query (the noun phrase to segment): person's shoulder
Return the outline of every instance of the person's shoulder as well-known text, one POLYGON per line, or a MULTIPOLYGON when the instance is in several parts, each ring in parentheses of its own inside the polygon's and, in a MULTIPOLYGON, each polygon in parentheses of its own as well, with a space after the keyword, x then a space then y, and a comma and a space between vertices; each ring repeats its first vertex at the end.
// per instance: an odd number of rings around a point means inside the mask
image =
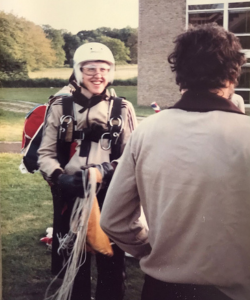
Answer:
POLYGON ((237 107, 237 104, 242 103, 244 103, 244 101, 242 97, 242 96, 239 95, 234 93, 231 98, 231 100, 237 107))
POLYGON ((52 99, 54 100, 49 103, 53 106, 62 106, 64 101, 66 101, 72 99, 73 96, 72 95, 70 96, 57 96, 52 99))
POLYGON ((122 108, 127 107, 133 107, 133 104, 125 98, 123 97, 120 98, 122 99, 121 104, 122 108))
POLYGON ((153 114, 146 117, 141 121, 137 128, 139 131, 143 132, 143 131, 147 132, 148 128, 150 128, 154 127, 154 128, 163 126, 164 123, 165 125, 167 118, 168 120, 168 114, 171 113, 170 110, 166 110, 168 109, 164 110, 163 110, 157 113, 153 113, 153 114))
MULTIPOLYGON (((134 112, 134 107, 132 103, 125 98, 121 97, 115 97, 118 98, 122 99, 121 104, 121 109, 124 110, 130 110, 128 111, 133 110, 134 112)), ((115 99, 114 100, 115 102, 115 99)))
POLYGON ((243 100, 242 96, 239 95, 234 93, 232 96, 232 100, 234 99, 237 100, 235 99, 239 100, 242 100, 243 102, 243 100))
POLYGON ((49 100, 49 104, 52 105, 62 105, 63 99, 72 97, 72 90, 70 86, 70 85, 66 86, 65 86, 60 90, 52 96, 50 96, 49 100))

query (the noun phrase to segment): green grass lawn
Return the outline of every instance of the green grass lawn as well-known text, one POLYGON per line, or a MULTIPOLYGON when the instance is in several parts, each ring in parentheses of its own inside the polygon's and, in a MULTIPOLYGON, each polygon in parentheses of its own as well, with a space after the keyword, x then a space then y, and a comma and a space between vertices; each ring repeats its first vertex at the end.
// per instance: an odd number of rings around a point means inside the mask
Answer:
MULTIPOLYGON (((21 174, 18 169, 21 159, 21 155, 17 154, 0 154, 1 210, 1 222, 3 273, 3 299, 8 300, 43 300, 45 291, 51 280, 50 267, 51 253, 39 239, 45 235, 46 228, 52 225, 52 200, 49 187, 40 174, 21 174)), ((140 270, 137 259, 127 258, 126 260, 127 278, 127 288, 124 300, 139 300, 143 281, 143 274, 140 270)), ((93 286, 95 285, 96 279, 96 271, 93 266, 93 286)))
MULTIPOLYGON (((54 94, 60 90, 57 88, 0 88, 0 100, 9 101, 16 101, 18 100, 31 102, 38 103, 42 104, 47 102, 49 97, 54 94)), ((137 116, 146 116, 150 115, 154 113, 150 106, 146 107, 142 107, 137 105, 137 86, 116 86, 112 88, 114 88, 118 96, 123 96, 134 105, 135 110, 137 116)))
MULTIPOLYGON (((22 101, 33 102, 35 107, 36 103, 42 104, 47 102, 49 97, 57 92, 59 88, 0 88, 0 100, 6 102, 16 102, 18 105, 18 101, 22 101)), ((0 141, 21 141, 24 121, 25 113, 11 112, 5 111, 0 108, 0 125, 1 129, 0 134, 0 141)), ((125 97, 134 105, 135 111, 137 116, 143 116, 145 117, 155 113, 150 107, 141 107, 137 106, 137 86, 116 86, 114 88, 117 94, 117 95, 125 97)), ((31 109, 29 108, 27 112, 31 109)))
POLYGON ((40 103, 42 104, 47 102, 49 97, 50 96, 56 93, 59 89, 57 88, 0 88, 0 100, 9 101, 16 101, 18 100, 32 102, 36 103, 40 103))
POLYGON ((0 141, 6 141, 10 142, 17 141, 21 141, 22 139, 22 135, 24 123, 25 113, 18 113, 9 111, 5 111, 1 109, 0 110, 0 128, 1 126, 0 135, 0 141))

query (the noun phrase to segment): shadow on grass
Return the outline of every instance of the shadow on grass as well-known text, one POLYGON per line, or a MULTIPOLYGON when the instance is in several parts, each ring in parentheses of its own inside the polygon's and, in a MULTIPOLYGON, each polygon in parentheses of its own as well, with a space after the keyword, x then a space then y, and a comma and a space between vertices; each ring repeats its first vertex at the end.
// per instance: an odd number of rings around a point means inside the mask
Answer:
MULTIPOLYGON (((2 237, 3 274, 3 300, 44 300, 45 292, 51 281, 54 277, 51 275, 50 271, 51 253, 41 241, 40 243, 40 238, 44 236, 44 229, 46 227, 39 229, 30 229, 25 231, 6 235, 2 237)), ((143 274, 140 270, 138 261, 133 258, 126 258, 126 271, 127 275, 126 286, 127 287, 124 300, 136 300, 140 299, 141 290, 143 282, 143 274)), ((92 265, 92 293, 94 296, 96 281, 96 270, 93 256, 92 265)), ((62 282, 59 280, 51 287, 49 295, 53 294, 59 287, 62 282)))

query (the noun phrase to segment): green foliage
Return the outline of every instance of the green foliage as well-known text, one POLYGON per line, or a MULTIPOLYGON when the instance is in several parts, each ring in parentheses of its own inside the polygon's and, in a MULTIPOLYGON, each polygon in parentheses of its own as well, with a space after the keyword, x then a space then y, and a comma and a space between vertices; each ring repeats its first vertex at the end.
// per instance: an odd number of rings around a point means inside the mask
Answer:
POLYGON ((138 48, 138 29, 131 29, 130 35, 129 35, 127 40, 126 40, 125 44, 130 50, 130 54, 131 64, 137 64, 138 48))
POLYGON ((51 40, 51 46, 54 50, 56 54, 56 60, 55 65, 58 66, 63 66, 66 58, 64 48, 63 50, 63 46, 66 44, 62 35, 63 31, 54 29, 49 25, 43 25, 42 27, 48 39, 51 40))
POLYGON ((120 65, 124 64, 128 61, 130 61, 130 56, 129 58, 130 51, 121 40, 108 37, 104 36, 102 36, 98 38, 97 37, 96 41, 105 44, 111 50, 114 56, 116 64, 120 64, 120 65))
POLYGON ((70 33, 67 32, 63 33, 64 44, 63 49, 64 49, 66 58, 65 63, 66 64, 70 65, 70 67, 73 67, 73 56, 75 51, 82 43, 81 39, 77 35, 73 35, 70 33))
POLYGON ((1 11, 0 14, 0 43, 6 52, 10 53, 16 61, 25 62, 27 66, 28 70, 32 70, 39 69, 43 67, 48 67, 53 66, 56 60, 55 51, 52 49, 50 40, 46 38, 45 34, 40 26, 26 20, 26 19, 17 17, 12 14, 7 14, 1 11))
POLYGON ((77 35, 83 43, 88 42, 96 42, 94 41, 102 42, 109 47, 109 46, 115 57, 116 63, 120 64, 121 61, 125 62, 129 62, 135 64, 137 63, 137 54, 138 34, 138 30, 134 28, 128 27, 121 29, 112 29, 108 27, 101 27, 94 30, 83 30, 77 33, 77 35), (112 45, 118 40, 124 43, 124 46, 120 46, 123 44, 116 45, 112 45), (112 42, 110 41, 115 40, 112 42))
POLYGON ((42 78, 39 78, 35 79, 28 79, 8 80, 1 80, 0 85, 1 83, 1 87, 61 87, 68 84, 68 80, 60 79, 42 78))
POLYGON ((20 59, 15 59, 12 54, 12 53, 7 50, 3 45, 0 45, 0 83, 1 85, 1 80, 8 80, 27 79, 28 77, 28 72, 26 62, 25 62, 20 59))
POLYGON ((116 86, 137 86, 137 77, 134 78, 126 79, 127 80, 119 79, 114 80, 113 84, 111 85, 116 86))
POLYGON ((103 35, 98 29, 94 30, 83 30, 77 33, 77 35, 80 39, 82 43, 87 42, 85 41, 91 42, 95 42, 97 38, 103 35))

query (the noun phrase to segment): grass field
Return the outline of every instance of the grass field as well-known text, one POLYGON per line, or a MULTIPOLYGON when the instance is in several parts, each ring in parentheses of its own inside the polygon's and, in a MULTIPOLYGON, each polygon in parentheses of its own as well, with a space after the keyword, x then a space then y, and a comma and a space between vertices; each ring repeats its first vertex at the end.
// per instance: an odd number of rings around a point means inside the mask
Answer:
MULTIPOLYGON (((0 88, 0 124, 1 129, 0 134, 0 141, 21 141, 25 114, 32 108, 32 104, 26 109, 26 113, 11 112, 7 112, 2 109, 1 108, 6 102, 10 102, 7 106, 11 107, 16 106, 18 112, 20 103, 17 101, 25 101, 34 103, 34 107, 37 103, 42 104, 47 102, 49 97, 57 92, 59 88, 0 88)), ((149 107, 141 107, 137 106, 137 86, 116 86, 115 89, 117 95, 125 97, 134 105, 135 111, 137 116, 143 116, 145 117, 154 113, 154 111, 149 107)))
MULTIPOLYGON (((49 97, 59 91, 59 88, 55 88, 51 87, 52 88, 0 88, 0 100, 9 101, 13 101, 18 100, 31 102, 38 103, 45 103, 47 102, 49 97)), ((115 86, 117 87, 112 87, 116 90, 117 95, 126 97, 134 106, 137 106, 137 87, 135 86, 115 86)), ((152 111, 152 109, 149 110, 152 111)))
POLYGON ((21 141, 22 137, 22 132, 23 130, 25 113, 18 113, 6 111, 0 109, 0 128, 1 126, 0 135, 0 141, 6 141, 10 142, 21 141))
MULTIPOLYGON (((17 154, 0 154, 1 210, 1 227, 2 241, 3 275, 3 299, 8 300, 43 300, 45 291, 51 280, 50 267, 51 253, 39 239, 45 235, 46 228, 52 225, 52 201, 49 187, 39 173, 33 174, 21 174, 18 169, 21 159, 21 155, 17 154)), ((139 268, 138 261, 132 258, 126 258, 127 278, 127 288, 124 300, 139 300, 143 281, 143 275, 139 268)), ((93 267, 93 285, 95 285, 96 277, 96 271, 93 267)))
MULTIPOLYGON (((72 73, 72 68, 48 68, 50 69, 45 69, 38 71, 33 72, 29 72, 29 77, 34 79, 35 78, 56 78, 69 79, 69 78, 72 73)), ((128 79, 132 78, 137 77, 138 73, 138 70, 137 65, 117 65, 116 68, 115 75, 115 79, 128 79)))
MULTIPOLYGON (((48 97, 56 93, 60 89, 51 87, 52 88, 0 88, 0 100, 7 101, 18 101, 16 100, 27 101, 37 103, 45 103, 48 101, 48 97)), ((146 107, 142 107, 137 105, 137 86, 116 86, 112 88, 114 88, 118 96, 122 96, 132 103, 135 109, 137 116, 146 116, 150 115, 154 113, 150 106, 146 107)))

